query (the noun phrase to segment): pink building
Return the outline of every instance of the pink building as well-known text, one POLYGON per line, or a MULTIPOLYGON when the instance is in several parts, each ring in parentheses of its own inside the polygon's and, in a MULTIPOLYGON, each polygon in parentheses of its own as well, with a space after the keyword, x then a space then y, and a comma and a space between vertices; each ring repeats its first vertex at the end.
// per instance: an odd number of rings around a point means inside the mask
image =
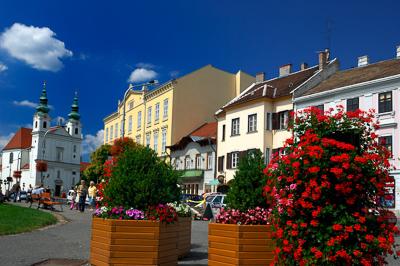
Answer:
POLYGON ((391 162, 397 170, 392 171, 393 182, 386 183, 386 195, 384 204, 398 215, 400 215, 400 133, 399 125, 400 119, 400 45, 396 50, 396 58, 374 63, 369 62, 368 56, 363 56, 358 58, 358 66, 354 68, 340 71, 337 72, 318 85, 305 92, 294 92, 293 100, 295 110, 298 110, 313 106, 326 110, 332 107, 334 108, 338 105, 344 106, 345 110, 354 110, 358 108, 364 110, 375 109, 381 127, 377 132, 382 142, 392 151, 393 156, 391 162))

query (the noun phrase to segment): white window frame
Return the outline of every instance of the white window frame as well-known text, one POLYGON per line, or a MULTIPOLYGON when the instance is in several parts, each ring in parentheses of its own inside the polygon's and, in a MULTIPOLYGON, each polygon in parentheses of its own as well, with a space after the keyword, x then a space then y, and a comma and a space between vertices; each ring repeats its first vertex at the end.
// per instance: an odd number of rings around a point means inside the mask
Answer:
POLYGON ((137 136, 136 137, 136 143, 140 144, 141 136, 139 135, 137 136))
POLYGON ((257 131, 257 114, 255 113, 256 114, 252 114, 248 115, 248 133, 255 132, 257 131))
POLYGON ((153 133, 153 149, 157 154, 158 152, 158 140, 159 132, 157 131, 153 133))
POLYGON ((114 129, 113 125, 111 125, 110 130, 110 140, 114 139, 113 138, 114 129))
POLYGON ((201 168, 202 170, 202 158, 201 154, 197 154, 196 157, 196 169, 200 170, 201 168))
POLYGON ((106 131, 106 142, 110 141, 109 140, 109 129, 107 126, 106 131))
POLYGON ((272 114, 271 112, 267 112, 266 115, 266 130, 272 130, 272 114))
POLYGON ((148 133, 146 135, 146 147, 150 147, 150 143, 151 135, 152 134, 148 133))
POLYGON ((160 107, 160 103, 156 103, 155 108, 155 122, 156 124, 159 120, 160 107))
POLYGON ((115 129, 114 127, 115 131, 114 134, 116 139, 117 137, 118 139, 118 121, 115 125, 115 129))
POLYGON ((239 152, 235 152, 231 154, 231 166, 234 170, 235 169, 238 167, 239 159, 239 152))
POLYGON ((138 124, 137 125, 137 129, 141 129, 141 126, 142 122, 141 124, 142 120, 142 111, 139 111, 138 114, 137 120, 138 124))
POLYGON ((207 169, 210 169, 208 170, 212 169, 213 161, 213 156, 211 152, 210 152, 208 153, 207 154, 207 169))
POLYGON ((186 156, 185 159, 185 169, 187 170, 191 169, 191 160, 190 156, 186 156))
POLYGON ((279 113, 279 129, 286 129, 288 125, 288 111, 284 111, 279 113))
POLYGON ((169 101, 167 97, 165 100, 164 98, 163 105, 163 119, 167 119, 168 117, 168 113, 169 101))
POLYGON ((166 151, 166 144, 167 134, 167 130, 168 129, 164 128, 162 130, 162 153, 164 154, 166 151))
POLYGON ((152 108, 151 106, 147 108, 147 125, 150 125, 151 124, 152 116, 152 108))
POLYGON ((232 127, 231 130, 231 136, 236 136, 240 134, 240 118, 234 118, 233 120, 232 118, 231 127, 232 127))
POLYGON ((128 119, 128 132, 131 132, 133 127, 132 115, 130 115, 128 119))

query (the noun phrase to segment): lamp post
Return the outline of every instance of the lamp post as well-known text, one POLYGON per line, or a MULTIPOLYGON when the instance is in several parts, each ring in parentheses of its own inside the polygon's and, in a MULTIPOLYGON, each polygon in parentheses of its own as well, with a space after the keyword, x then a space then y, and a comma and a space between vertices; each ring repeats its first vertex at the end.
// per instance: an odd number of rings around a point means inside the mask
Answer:
POLYGON ((47 163, 44 161, 45 157, 45 143, 46 137, 49 132, 53 132, 57 130, 57 129, 63 127, 59 125, 58 126, 48 129, 44 134, 42 145, 42 159, 36 161, 37 165, 37 171, 38 169, 41 173, 41 185, 43 185, 44 178, 43 177, 43 172, 47 171, 47 163), (39 170, 38 168, 38 162, 40 165, 39 170))
MULTIPOLYGON (((126 91, 125 91, 123 99, 123 108, 122 121, 121 132, 122 137, 126 136, 125 135, 125 125, 126 107, 126 98, 128 94, 133 88, 137 87, 141 87, 145 88, 150 85, 156 85, 158 84, 158 80, 152 80, 150 81, 145 83, 133 85, 131 83, 126 91)), ((146 112, 146 108, 145 107, 144 113, 146 112)), ((143 100, 145 100, 144 97, 143 100)))

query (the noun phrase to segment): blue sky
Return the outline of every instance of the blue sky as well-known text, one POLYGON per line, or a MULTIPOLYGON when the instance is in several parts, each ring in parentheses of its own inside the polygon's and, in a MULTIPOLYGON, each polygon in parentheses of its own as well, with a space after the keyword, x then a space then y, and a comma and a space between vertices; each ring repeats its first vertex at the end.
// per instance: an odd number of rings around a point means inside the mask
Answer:
POLYGON ((232 1, 225 0, 175 1, 34 1, 4 0, 0 5, 0 147, 18 127, 31 124, 34 111, 32 103, 36 103, 40 95, 43 79, 47 81, 49 102, 53 107, 50 114, 53 118, 67 116, 75 91, 78 91, 85 138, 85 154, 98 144, 103 117, 115 110, 117 102, 127 87, 129 77, 138 82, 142 79, 156 77, 161 82, 189 72, 207 64, 211 64, 234 73, 240 69, 252 74, 265 70, 267 78, 276 76, 280 65, 292 63, 297 70, 301 62, 308 62, 311 66, 317 62, 317 52, 329 46, 333 57, 338 57, 342 68, 355 67, 358 56, 368 54, 373 62, 395 57, 395 46, 400 44, 399 1, 325 1, 232 1))

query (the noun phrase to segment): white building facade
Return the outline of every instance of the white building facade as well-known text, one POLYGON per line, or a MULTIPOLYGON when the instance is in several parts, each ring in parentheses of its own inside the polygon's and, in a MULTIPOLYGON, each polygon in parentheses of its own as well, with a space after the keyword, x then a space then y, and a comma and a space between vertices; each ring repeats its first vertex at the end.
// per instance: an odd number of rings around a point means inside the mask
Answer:
MULTIPOLYGON (((301 94, 294 94, 293 98, 294 102, 295 110, 301 110, 311 106, 315 106, 326 111, 330 108, 335 108, 339 105, 343 106, 346 111, 353 111, 359 109, 366 111, 374 109, 376 113, 376 117, 380 124, 380 128, 377 132, 380 142, 388 148, 392 153, 391 163, 396 169, 400 169, 400 163, 399 159, 400 153, 400 131, 399 127, 400 119, 400 49, 398 46, 397 51, 397 58, 370 64, 367 56, 360 57, 358 63, 358 67, 349 70, 339 71, 323 82, 319 85, 301 94)), ((398 215, 400 215, 400 170, 394 170, 390 173, 393 179, 385 185, 386 194, 383 202, 386 207, 392 210, 398 215)))
MULTIPOLYGON (((51 189, 55 196, 60 196, 62 192, 66 192, 80 180, 80 169, 81 153, 82 131, 78 103, 78 99, 75 95, 67 123, 63 125, 52 126, 49 111, 46 88, 44 86, 39 104, 33 118, 33 129, 21 128, 4 148, 2 152, 2 178, 3 180, 10 176, 13 177, 13 183, 19 181, 15 177, 15 171, 21 171, 20 185, 22 189, 42 185, 51 189), (45 171, 40 171, 37 168, 38 163, 47 165, 45 171)), ((3 186, 3 191, 7 188, 3 186)))

